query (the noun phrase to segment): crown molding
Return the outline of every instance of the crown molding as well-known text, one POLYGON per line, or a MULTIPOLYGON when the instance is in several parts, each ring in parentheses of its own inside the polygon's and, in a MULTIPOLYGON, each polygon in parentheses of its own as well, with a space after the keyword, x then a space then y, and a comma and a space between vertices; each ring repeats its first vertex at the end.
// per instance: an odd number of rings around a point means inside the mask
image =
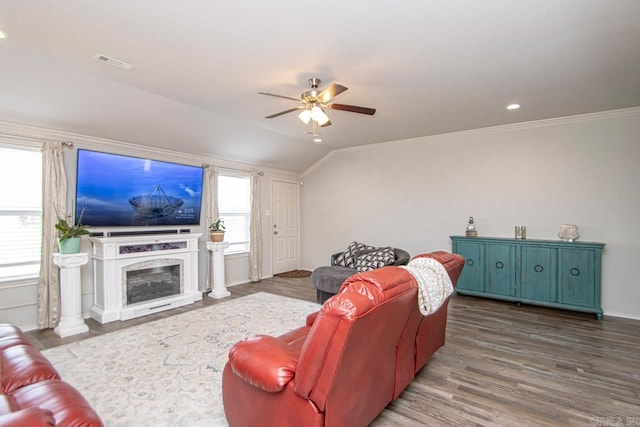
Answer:
POLYGON ((40 146, 40 140, 54 140, 69 141, 80 148, 102 150, 108 148, 115 151, 119 154, 150 157, 155 159, 176 162, 176 161, 199 166, 203 163, 209 164, 221 168, 245 170, 249 172, 261 170, 260 171, 273 174, 290 176, 298 178, 299 173, 279 169, 265 168, 254 165, 221 158, 199 156, 176 151, 153 147, 115 140, 91 136, 53 129, 4 121, 0 121, 0 134, 6 134, 3 138, 16 144, 33 147, 40 146))
POLYGON ((616 118, 636 115, 640 115, 640 107, 629 108, 554 118, 504 125, 481 128, 435 135, 418 137, 342 148, 332 150, 326 155, 301 173, 302 178, 307 175, 336 154, 355 152, 374 149, 380 147, 411 143, 429 143, 462 136, 474 136, 503 133, 538 128, 580 123, 603 119, 616 118))

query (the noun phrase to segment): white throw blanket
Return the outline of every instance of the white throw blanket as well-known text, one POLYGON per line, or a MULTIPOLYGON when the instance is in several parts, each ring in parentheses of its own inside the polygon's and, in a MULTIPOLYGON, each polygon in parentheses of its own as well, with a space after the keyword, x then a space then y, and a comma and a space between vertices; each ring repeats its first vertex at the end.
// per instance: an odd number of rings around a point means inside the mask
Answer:
POLYGON ((421 257, 410 261, 407 265, 402 267, 415 277, 418 283, 418 302, 420 311, 424 315, 431 314, 438 310, 443 303, 453 292, 453 285, 447 271, 442 264, 434 259, 421 257))

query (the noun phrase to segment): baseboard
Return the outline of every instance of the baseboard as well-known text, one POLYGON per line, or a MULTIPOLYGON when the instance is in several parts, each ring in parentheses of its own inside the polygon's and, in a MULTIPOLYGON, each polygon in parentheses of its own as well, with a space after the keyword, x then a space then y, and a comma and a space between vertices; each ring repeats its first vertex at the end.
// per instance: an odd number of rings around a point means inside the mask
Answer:
POLYGON ((604 312, 603 315, 605 319, 610 317, 623 319, 636 320, 640 320, 640 316, 636 315, 618 313, 606 312, 604 312))
POLYGON ((244 281, 242 281, 230 283, 226 283, 225 285, 226 287, 235 286, 243 284, 250 283, 250 281, 248 280, 244 281))
POLYGON ((19 327, 22 331, 26 332, 28 331, 39 330, 37 324, 34 324, 30 325, 20 325, 19 327))
MULTIPOLYGON (((244 284, 251 283, 251 281, 247 279, 246 281, 237 282, 229 283, 226 284, 227 287, 232 286, 234 286, 244 284)), ((261 276, 260 280, 271 278, 274 276, 272 275, 269 275, 265 276, 261 276)))

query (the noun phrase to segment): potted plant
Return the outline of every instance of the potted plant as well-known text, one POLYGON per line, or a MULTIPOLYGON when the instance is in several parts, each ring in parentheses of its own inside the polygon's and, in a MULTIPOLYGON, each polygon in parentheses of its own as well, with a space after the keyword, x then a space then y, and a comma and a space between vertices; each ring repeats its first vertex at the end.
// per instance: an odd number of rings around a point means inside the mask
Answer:
POLYGON ((223 219, 217 218, 209 227, 212 242, 222 242, 224 239, 225 228, 223 219))
POLYGON ((70 215, 62 218, 58 217, 58 223, 54 225, 58 233, 58 241, 60 253, 65 254, 80 253, 80 236, 89 234, 88 228, 81 223, 85 208, 83 208, 79 217, 78 224, 74 224, 70 215))

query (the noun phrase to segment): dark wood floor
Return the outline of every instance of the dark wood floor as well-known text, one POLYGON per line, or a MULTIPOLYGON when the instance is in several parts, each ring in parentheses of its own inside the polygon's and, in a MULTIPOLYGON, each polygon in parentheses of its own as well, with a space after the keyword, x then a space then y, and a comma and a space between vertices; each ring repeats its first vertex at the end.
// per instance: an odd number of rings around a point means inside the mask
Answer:
MULTIPOLYGON (((591 315, 502 302, 465 296, 455 296, 450 305, 446 345, 441 348, 398 399, 390 404, 385 411, 373 422, 372 426, 440 426, 449 425, 472 426, 565 426, 640 426, 640 321, 606 317, 601 322, 591 315)), ((102 325, 89 319, 90 332, 65 339, 58 338, 51 330, 29 332, 30 338, 43 349, 81 339, 225 301, 204 298, 200 303, 133 320, 102 325)), ((271 278, 257 283, 229 287, 233 298, 263 291, 311 301, 315 301, 315 290, 308 279, 271 278)))

